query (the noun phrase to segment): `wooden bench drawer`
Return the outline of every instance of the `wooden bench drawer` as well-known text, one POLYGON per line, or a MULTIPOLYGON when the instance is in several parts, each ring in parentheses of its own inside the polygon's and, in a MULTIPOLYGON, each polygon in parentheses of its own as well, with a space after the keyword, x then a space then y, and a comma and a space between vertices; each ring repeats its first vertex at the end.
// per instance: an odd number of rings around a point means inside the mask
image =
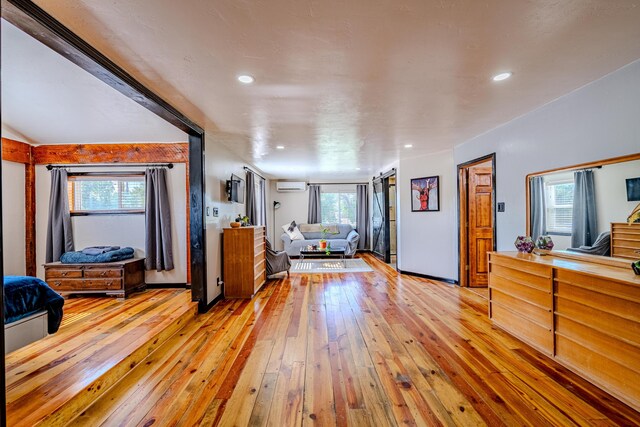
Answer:
POLYGON ((46 282, 55 290, 58 291, 73 291, 94 290, 113 290, 122 289, 123 285, 123 279, 113 278, 111 279, 51 279, 46 282))
POLYGON ((58 269, 46 269, 46 276, 49 278, 80 278, 84 276, 82 270, 74 269, 76 270, 58 269))
POLYGON ((84 278, 118 278, 122 277, 122 269, 84 269, 84 278))

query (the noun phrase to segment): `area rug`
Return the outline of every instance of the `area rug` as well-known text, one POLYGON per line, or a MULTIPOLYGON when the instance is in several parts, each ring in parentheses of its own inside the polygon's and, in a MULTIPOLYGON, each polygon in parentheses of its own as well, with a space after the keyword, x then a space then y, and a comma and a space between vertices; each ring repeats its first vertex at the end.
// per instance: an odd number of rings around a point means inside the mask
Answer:
POLYGON ((342 261, 336 258, 331 258, 329 259, 318 259, 292 260, 292 265, 290 273, 306 274, 311 273, 344 273, 367 272, 373 271, 371 267, 363 260, 358 258, 345 260, 346 268, 342 261))

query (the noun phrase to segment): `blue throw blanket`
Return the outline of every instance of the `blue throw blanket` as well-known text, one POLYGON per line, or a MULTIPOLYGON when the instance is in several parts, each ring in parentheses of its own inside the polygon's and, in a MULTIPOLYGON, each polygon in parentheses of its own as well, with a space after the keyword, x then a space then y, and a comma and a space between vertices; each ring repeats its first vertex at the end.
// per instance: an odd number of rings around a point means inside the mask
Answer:
POLYGON ((89 263, 103 263, 119 261, 134 258, 134 249, 130 247, 126 247, 117 250, 95 255, 86 254, 80 251, 72 252, 67 252, 62 255, 59 262, 66 264, 89 263))
POLYGON ((48 313, 48 333, 54 333, 58 331, 63 315, 64 298, 51 289, 45 282, 35 277, 21 276, 5 276, 3 281, 5 294, 4 305, 4 321, 6 325, 46 309, 48 313))

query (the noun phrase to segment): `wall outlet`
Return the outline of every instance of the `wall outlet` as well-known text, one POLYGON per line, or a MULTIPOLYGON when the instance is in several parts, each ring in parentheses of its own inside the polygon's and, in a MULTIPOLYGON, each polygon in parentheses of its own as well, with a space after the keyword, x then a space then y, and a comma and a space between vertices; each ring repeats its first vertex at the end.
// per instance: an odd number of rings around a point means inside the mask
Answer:
POLYGON ((497 205, 497 211, 500 212, 505 212, 505 203, 503 202, 498 202, 497 205))
POLYGON ((218 217, 219 215, 219 209, 217 207, 213 207, 212 209, 212 213, 213 217, 218 217))

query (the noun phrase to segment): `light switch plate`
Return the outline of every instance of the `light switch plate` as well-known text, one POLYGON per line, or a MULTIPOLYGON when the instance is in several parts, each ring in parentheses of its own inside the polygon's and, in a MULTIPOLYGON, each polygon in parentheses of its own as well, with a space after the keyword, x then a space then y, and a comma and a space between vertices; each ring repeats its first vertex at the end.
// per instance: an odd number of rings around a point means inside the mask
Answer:
POLYGON ((505 212, 505 203, 503 202, 498 202, 497 205, 497 211, 500 212, 505 212))

